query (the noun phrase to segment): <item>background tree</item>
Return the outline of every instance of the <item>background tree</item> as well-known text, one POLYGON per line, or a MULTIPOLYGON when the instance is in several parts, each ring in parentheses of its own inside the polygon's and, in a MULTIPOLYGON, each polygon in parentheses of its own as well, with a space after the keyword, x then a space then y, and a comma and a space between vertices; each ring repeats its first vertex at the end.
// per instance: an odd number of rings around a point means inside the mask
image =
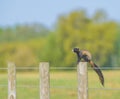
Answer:
POLYGON ((119 41, 120 33, 118 30, 118 24, 114 21, 108 19, 107 15, 104 11, 100 10, 97 10, 90 18, 87 14, 85 10, 77 10, 65 15, 61 15, 58 19, 55 29, 50 29, 46 28, 46 26, 36 23, 30 24, 25 24, 17 25, 12 27, 8 27, 0 28, 0 56, 1 54, 0 61, 0 66, 2 67, 6 66, 7 61, 12 61, 16 62, 17 66, 33 66, 37 65, 40 61, 49 61, 52 67, 53 66, 76 66, 76 57, 74 53, 72 53, 72 49, 75 47, 79 47, 81 49, 86 49, 90 51, 92 53, 94 61, 101 66, 116 66, 120 64, 119 61, 119 41))
MULTIPOLYGON (((64 59, 67 66, 72 66, 71 60, 74 60, 72 53, 69 51, 74 47, 80 47, 80 49, 86 49, 90 51, 93 55, 94 58, 99 64, 103 66, 106 64, 107 64, 107 59, 109 56, 114 50, 114 44, 116 37, 117 24, 115 22, 111 21, 97 22, 93 20, 95 18, 88 18, 86 12, 82 11, 75 11, 71 13, 67 16, 61 16, 58 23, 58 33, 60 49, 64 50, 62 51, 64 55, 63 58, 64 59)), ((102 17, 97 17, 97 20, 103 20, 102 17), (98 19, 99 18, 101 19, 98 19)), ((95 13, 98 14, 104 14, 102 13, 95 13)), ((106 15, 102 15, 100 16, 104 16, 106 15)), ((97 16, 96 14, 95 16, 97 16)))

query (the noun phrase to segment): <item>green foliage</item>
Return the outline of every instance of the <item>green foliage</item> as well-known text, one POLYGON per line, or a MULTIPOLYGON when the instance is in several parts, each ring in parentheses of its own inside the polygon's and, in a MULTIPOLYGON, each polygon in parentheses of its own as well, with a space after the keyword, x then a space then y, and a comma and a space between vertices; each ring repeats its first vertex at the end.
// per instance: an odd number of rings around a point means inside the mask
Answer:
POLYGON ((87 14, 84 9, 80 11, 74 11, 67 15, 60 16, 58 19, 56 28, 51 32, 51 31, 44 26, 40 24, 31 24, 17 25, 13 27, 1 28, 0 29, 0 56, 1 54, 0 61, 0 65, 1 67, 5 67, 7 62, 9 61, 13 61, 15 62, 17 66, 33 66, 37 65, 40 61, 46 61, 50 62, 51 66, 75 66, 76 64, 76 55, 72 52, 72 48, 77 47, 88 50, 92 53, 94 61, 101 66, 110 65, 115 65, 116 67, 115 62, 118 66, 120 64, 117 59, 119 59, 119 48, 119 42, 120 32, 116 30, 118 29, 118 24, 114 21, 108 20, 105 12, 101 10, 96 11, 94 15, 90 17, 89 18, 87 14))
POLYGON ((116 38, 116 42, 114 44, 115 51, 114 52, 112 55, 112 60, 113 60, 112 64, 116 66, 119 66, 120 64, 120 28, 119 30, 120 26, 118 26, 117 37, 116 38))
MULTIPOLYGON (((77 46, 78 47, 81 49, 86 49, 93 53, 94 59, 98 63, 103 66, 107 61, 107 56, 113 52, 114 50, 114 44, 116 37, 117 24, 115 22, 111 21, 97 22, 92 19, 88 18, 86 14, 80 11, 81 12, 74 12, 70 14, 70 15, 66 17, 62 16, 58 22, 59 28, 58 36, 60 37, 59 40, 60 46, 64 51, 64 56, 63 56, 66 63, 66 65, 70 66, 71 65, 70 61, 73 60, 73 56, 71 52, 70 51, 72 48, 77 46)), ((98 21, 102 20, 100 16, 100 20, 98 21)), ((98 20, 99 16, 97 19, 98 20)), ((104 16, 103 14, 102 16, 104 16)))
POLYGON ((27 24, 25 25, 17 25, 13 27, 7 27, 3 29, 0 29, 0 35, 1 33, 0 40, 2 42, 12 42, 21 41, 21 42, 29 40, 35 38, 35 39, 38 38, 42 37, 40 38, 47 36, 49 32, 49 30, 44 26, 40 24, 28 24, 30 25, 27 24))

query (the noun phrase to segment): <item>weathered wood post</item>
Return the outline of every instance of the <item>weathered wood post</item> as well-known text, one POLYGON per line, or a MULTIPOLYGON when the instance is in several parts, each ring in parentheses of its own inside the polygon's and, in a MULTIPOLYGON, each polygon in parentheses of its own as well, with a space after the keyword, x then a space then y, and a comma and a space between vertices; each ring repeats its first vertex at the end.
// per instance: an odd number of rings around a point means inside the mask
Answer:
POLYGON ((10 62, 8 64, 8 99, 16 99, 16 71, 15 64, 10 62))
POLYGON ((88 99, 88 87, 87 74, 87 62, 79 62, 77 66, 78 78, 78 99, 88 99))
POLYGON ((40 76, 40 99, 50 99, 50 80, 49 67, 49 63, 47 62, 41 62, 39 66, 40 76))

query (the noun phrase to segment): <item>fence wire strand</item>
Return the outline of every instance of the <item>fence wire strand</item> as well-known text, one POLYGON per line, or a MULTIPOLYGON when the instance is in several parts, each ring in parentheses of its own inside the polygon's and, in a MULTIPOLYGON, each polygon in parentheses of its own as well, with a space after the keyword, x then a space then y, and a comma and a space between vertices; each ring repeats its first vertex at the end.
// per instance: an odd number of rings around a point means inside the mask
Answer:
MULTIPOLYGON (((49 88, 60 89, 77 89, 77 86, 52 86, 49 88)), ((20 88, 39 88, 39 85, 18 85, 15 87, 20 88)), ((120 88, 88 88, 88 90, 117 90, 115 91, 120 90, 120 88)), ((8 85, 2 85, 1 83, 0 87, 8 87, 8 85)))
MULTIPOLYGON (((76 70, 78 68, 76 67, 64 67, 60 66, 62 67, 50 67, 50 70, 76 70)), ((24 67, 20 66, 22 67, 16 67, 16 70, 39 70, 39 67, 26 67, 28 66, 24 67)), ((100 67, 101 70, 120 70, 120 66, 116 66, 118 67, 100 67)), ((9 68, 0 68, 0 70, 7 70, 9 68)), ((90 67, 88 67, 88 70, 92 70, 92 68, 90 67)))
MULTIPOLYGON (((76 67, 50 67, 50 70, 75 70, 78 68, 76 67)), ((51 86, 51 88, 64 89, 77 89, 77 86, 51 86)), ((39 67, 29 67, 25 66, 27 67, 16 67, 16 70, 39 70, 39 67)), ((18 85, 15 87, 22 88, 39 88, 39 85, 18 85)), ((120 88, 88 88, 88 90, 120 90, 120 88)), ((120 69, 119 65, 118 67, 100 67, 101 70, 120 70, 120 69)), ((0 84, 0 87, 8 87, 8 85, 4 84, 0 84)), ((0 70, 8 70, 8 68, 0 68, 0 70)), ((92 68, 88 67, 88 70, 92 70, 92 68)))

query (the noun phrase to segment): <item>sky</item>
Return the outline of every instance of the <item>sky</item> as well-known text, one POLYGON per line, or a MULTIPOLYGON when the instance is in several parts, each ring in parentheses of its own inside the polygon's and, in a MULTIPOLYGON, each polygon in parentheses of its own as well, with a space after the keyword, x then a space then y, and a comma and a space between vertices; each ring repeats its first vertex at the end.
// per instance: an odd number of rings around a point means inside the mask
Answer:
POLYGON ((98 9, 102 9, 106 11, 109 18, 114 20, 118 22, 120 22, 120 0, 0 0, 0 27, 8 26, 12 26, 18 24, 35 23, 39 23, 43 24, 48 27, 52 27, 55 23, 60 15, 67 14, 68 14, 72 11, 83 9, 85 9, 89 15, 93 15, 96 10, 98 9))

